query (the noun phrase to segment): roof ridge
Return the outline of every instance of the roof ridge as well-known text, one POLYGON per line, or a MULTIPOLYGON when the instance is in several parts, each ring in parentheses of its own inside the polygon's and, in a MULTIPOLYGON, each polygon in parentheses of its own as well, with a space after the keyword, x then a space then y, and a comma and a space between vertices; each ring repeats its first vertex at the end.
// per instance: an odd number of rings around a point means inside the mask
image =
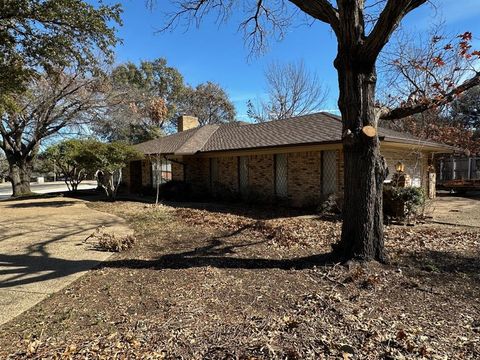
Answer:
MULTIPOLYGON (((247 126, 259 126, 267 124, 274 124, 279 122, 283 122, 291 120, 296 120, 300 118, 311 117, 311 116, 320 115, 325 115, 331 117, 332 119, 339 120, 335 115, 327 112, 323 112, 319 111, 320 112, 317 112, 306 114, 296 116, 292 116, 287 118, 271 120, 266 121, 262 122, 251 123, 242 121, 238 121, 242 127, 247 126)), ((220 124, 220 126, 230 125, 232 123, 223 123, 225 124, 220 124)))
POLYGON ((175 152, 175 154, 182 155, 187 155, 194 154, 200 151, 205 145, 212 135, 216 132, 220 125, 216 124, 207 124, 200 127, 195 128, 195 133, 184 142, 175 152))

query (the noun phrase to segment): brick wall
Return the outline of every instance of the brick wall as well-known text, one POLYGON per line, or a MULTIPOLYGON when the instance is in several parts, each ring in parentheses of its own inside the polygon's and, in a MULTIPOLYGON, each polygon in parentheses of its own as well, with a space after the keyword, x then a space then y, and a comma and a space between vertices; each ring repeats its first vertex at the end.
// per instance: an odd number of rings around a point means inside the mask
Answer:
POLYGON ((320 152, 310 152, 288 153, 288 177, 287 181, 288 187, 288 199, 293 206, 300 206, 317 203, 320 201, 321 195, 321 170, 321 161, 320 152))
MULTIPOLYGON (((293 206, 302 206, 321 201, 321 151, 312 151, 310 152, 302 152, 288 153, 287 159, 288 165, 287 177, 288 199, 293 206)), ((185 168, 181 163, 172 162, 172 179, 186 181, 191 184, 193 189, 200 192, 207 192, 211 190, 210 181, 210 158, 185 156, 176 160, 185 163, 185 168)), ((275 195, 274 155, 270 154, 248 155, 248 184, 250 190, 263 195, 267 198, 275 195)), ((407 173, 412 177, 416 176, 420 178, 422 186, 427 187, 427 178, 428 158, 427 153, 423 152, 383 147, 381 153, 386 158, 390 173, 390 177, 395 171, 394 166, 399 160, 405 164, 407 173)), ((235 156, 217 157, 218 165, 218 181, 222 187, 217 188, 234 192, 239 192, 238 164, 239 158, 235 156)), ((343 191, 344 183, 344 160, 343 151, 337 150, 337 176, 338 192, 343 191)), ((149 160, 142 160, 142 180, 143 186, 151 186, 151 165, 149 160)), ((128 186, 130 179, 128 165, 124 170, 124 181, 128 186)))
POLYGON ((249 166, 249 188, 253 191, 259 193, 268 197, 274 195, 274 155, 267 154, 265 155, 253 155, 249 156, 248 162, 249 166))
POLYGON ((151 164, 150 160, 146 159, 142 160, 142 186, 147 187, 151 187, 152 185, 152 173, 151 164))
POLYGON ((185 165, 184 172, 185 170, 185 181, 191 184, 194 191, 202 192, 210 190, 210 170, 209 159, 200 157, 188 156, 184 156, 183 161, 185 165))
MULTIPOLYGON (((151 164, 150 160, 146 159, 142 159, 144 160, 141 160, 142 172, 142 186, 147 187, 151 187, 152 185, 151 170, 151 164)), ((126 167, 122 169, 122 184, 123 184, 127 187, 128 191, 132 191, 131 187, 130 162, 126 167)))
POLYGON ((239 188, 238 175, 238 157, 218 157, 218 181, 221 186, 220 191, 238 192, 239 188))
POLYGON ((171 163, 172 173, 172 180, 180 181, 184 181, 184 166, 182 165, 184 164, 178 163, 183 161, 183 159, 174 159, 179 162, 172 161, 171 163))

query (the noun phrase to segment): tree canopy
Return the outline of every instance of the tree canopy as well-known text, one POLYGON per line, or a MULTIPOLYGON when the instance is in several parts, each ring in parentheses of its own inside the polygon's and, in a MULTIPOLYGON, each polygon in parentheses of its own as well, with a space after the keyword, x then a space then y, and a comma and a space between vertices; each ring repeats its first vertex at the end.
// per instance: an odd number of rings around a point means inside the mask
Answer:
POLYGON ((152 61, 143 61, 138 65, 131 63, 122 64, 114 68, 110 75, 110 94, 107 110, 101 118, 93 124, 94 131, 102 138, 109 141, 126 141, 132 143, 137 143, 155 138, 164 134, 164 130, 167 125, 175 116, 184 87, 183 77, 177 69, 167 65, 166 59, 160 58, 152 61))
POLYGON ((479 134, 480 134, 480 86, 477 86, 468 90, 464 93, 452 103, 452 108, 450 113, 454 121, 468 129, 472 130, 479 134))
POLYGON ((111 87, 108 108, 104 116, 94 123, 93 129, 102 138, 109 141, 126 141, 134 144, 156 138, 174 130, 178 116, 182 114, 197 116, 201 125, 235 121, 235 109, 226 92, 217 84, 210 82, 202 83, 195 87, 185 85, 183 77, 177 69, 167 65, 167 59, 160 58, 152 61, 143 61, 138 65, 131 63, 122 64, 113 69, 110 78, 111 87))
POLYGON ((115 25, 120 23, 121 6, 117 4, 110 6, 105 5, 95 6, 85 1, 77 0, 5 0, 0 3, 0 93, 2 97, 11 92, 17 92, 25 87, 32 76, 40 72, 74 65, 80 67, 91 70, 99 64, 99 54, 101 60, 113 60, 112 48, 117 42, 115 25))
POLYGON ((13 182, 14 195, 29 191, 29 184, 32 161, 36 157, 42 141, 47 138, 61 135, 62 130, 77 131, 98 116, 102 114, 104 106, 103 97, 103 78, 86 77, 81 73, 73 71, 38 76, 31 80, 25 92, 10 95, 10 106, 0 113, 0 147, 5 153, 10 166, 10 177, 13 182))
POLYGON ((50 146, 41 154, 55 171, 58 169, 64 179, 69 191, 76 191, 80 183, 85 179, 88 174, 88 169, 80 164, 79 157, 85 145, 85 140, 75 139, 69 139, 50 146))
POLYGON ((130 161, 143 158, 143 154, 130 145, 123 142, 117 142, 105 143, 93 140, 82 141, 75 156, 75 161, 79 167, 90 173, 95 173, 100 184, 105 191, 108 198, 114 201, 116 197, 118 188, 122 179, 122 169, 125 168, 130 161))
POLYGON ((0 2, 0 146, 4 151, 9 164, 9 175, 12 185, 14 197, 30 191, 30 176, 33 160, 37 154, 41 141, 56 134, 61 130, 74 125, 80 125, 98 111, 100 85, 98 81, 104 64, 113 60, 113 46, 118 42, 115 25, 120 24, 120 5, 109 6, 101 4, 97 6, 81 0, 7 0, 0 2))
POLYGON ((236 114, 235 108, 224 89, 218 84, 210 82, 206 82, 194 87, 187 86, 183 91, 181 102, 179 109, 184 114, 196 116, 198 118, 200 125, 224 123, 234 121, 236 114))

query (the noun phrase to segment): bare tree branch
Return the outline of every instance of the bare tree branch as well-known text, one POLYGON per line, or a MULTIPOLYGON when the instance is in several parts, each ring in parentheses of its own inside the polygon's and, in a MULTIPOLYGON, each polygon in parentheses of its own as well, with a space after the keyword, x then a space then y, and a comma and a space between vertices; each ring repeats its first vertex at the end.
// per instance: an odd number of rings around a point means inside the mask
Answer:
POLYGON ((339 17, 338 10, 327 0, 318 0, 314 1, 302 0, 288 0, 297 6, 301 10, 316 19, 331 25, 332 29, 337 33, 339 29, 339 17))
POLYGON ((378 55, 387 43, 393 33, 397 28, 404 17, 410 12, 422 5, 428 2, 428 0, 388 0, 388 1, 380 15, 374 27, 366 39, 362 51, 362 55, 373 61, 377 59, 378 55))
POLYGON ((391 110, 383 109, 380 114, 380 119, 385 120, 395 120, 400 119, 420 113, 433 108, 442 106, 451 102, 464 92, 469 89, 474 87, 480 85, 480 72, 476 72, 478 73, 472 78, 466 81, 443 96, 429 100, 426 100, 420 103, 405 107, 400 107, 391 110))

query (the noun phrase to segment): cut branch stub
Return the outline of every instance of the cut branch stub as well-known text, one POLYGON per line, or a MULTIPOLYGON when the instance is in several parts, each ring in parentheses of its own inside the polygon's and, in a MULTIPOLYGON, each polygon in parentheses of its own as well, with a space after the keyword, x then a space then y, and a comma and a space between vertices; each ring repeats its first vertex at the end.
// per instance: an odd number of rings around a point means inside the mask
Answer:
POLYGON ((372 126, 368 125, 369 126, 364 126, 362 129, 363 134, 367 136, 367 137, 374 138, 377 133, 376 129, 372 126))

